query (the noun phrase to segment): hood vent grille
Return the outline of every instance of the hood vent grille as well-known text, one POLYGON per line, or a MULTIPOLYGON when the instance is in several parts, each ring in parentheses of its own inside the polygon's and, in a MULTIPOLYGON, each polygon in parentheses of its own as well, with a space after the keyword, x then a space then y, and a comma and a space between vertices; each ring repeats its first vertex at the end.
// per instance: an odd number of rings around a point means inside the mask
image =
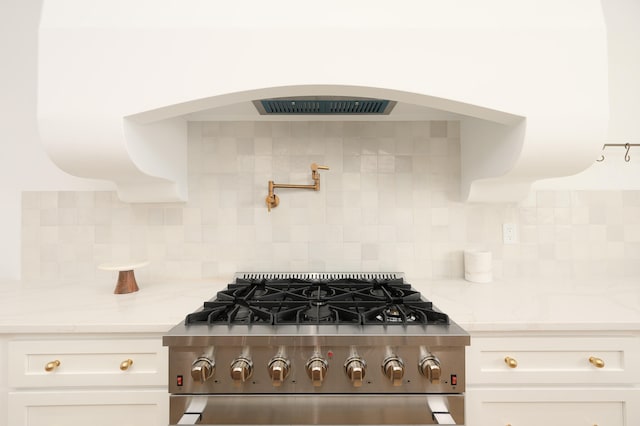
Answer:
POLYGON ((267 99, 253 102, 261 115, 388 115, 395 105, 394 101, 378 99, 328 98, 303 98, 289 98, 267 99))

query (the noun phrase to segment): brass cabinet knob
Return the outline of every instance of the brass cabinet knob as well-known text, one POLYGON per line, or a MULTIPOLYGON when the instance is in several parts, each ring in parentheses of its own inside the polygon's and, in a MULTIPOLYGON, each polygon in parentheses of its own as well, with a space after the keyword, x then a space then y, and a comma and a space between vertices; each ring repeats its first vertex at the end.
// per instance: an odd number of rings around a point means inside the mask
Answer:
POLYGON ((505 357, 504 361, 510 369, 511 368, 516 368, 518 365, 517 360, 511 357, 507 356, 508 357, 505 357))
POLYGON ((55 369, 61 365, 61 362, 59 360, 56 360, 49 362, 44 366, 45 371, 50 372, 54 371, 55 369))
POLYGON ((592 356, 590 357, 589 358, 589 362, 594 366, 597 368, 602 368, 605 366, 605 362, 600 358, 599 358, 592 356))
POLYGON ((131 359, 127 359, 120 363, 120 370, 125 371, 129 369, 133 364, 133 360, 131 359))

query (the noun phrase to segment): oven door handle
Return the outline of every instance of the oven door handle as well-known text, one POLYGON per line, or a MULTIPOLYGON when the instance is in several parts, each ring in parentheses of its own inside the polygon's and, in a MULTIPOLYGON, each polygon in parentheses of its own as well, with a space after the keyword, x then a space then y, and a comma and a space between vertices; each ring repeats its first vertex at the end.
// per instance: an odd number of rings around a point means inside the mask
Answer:
POLYGON ((435 424, 444 425, 455 425, 457 424, 450 412, 449 407, 448 409, 446 398, 440 396, 434 395, 430 395, 427 400, 427 404, 430 411, 435 424))
POLYGON ((200 423, 200 422, 202 418, 201 413, 184 413, 184 414, 178 422, 177 425, 194 425, 200 423))
POLYGON ((436 423, 436 424, 443 425, 455 425, 457 424, 449 412, 438 412, 436 413, 432 413, 433 418, 436 423))
POLYGON ((194 396, 189 403, 183 415, 178 422, 177 425, 192 425, 200 423, 202 418, 202 414, 206 408, 208 400, 206 396, 194 396))

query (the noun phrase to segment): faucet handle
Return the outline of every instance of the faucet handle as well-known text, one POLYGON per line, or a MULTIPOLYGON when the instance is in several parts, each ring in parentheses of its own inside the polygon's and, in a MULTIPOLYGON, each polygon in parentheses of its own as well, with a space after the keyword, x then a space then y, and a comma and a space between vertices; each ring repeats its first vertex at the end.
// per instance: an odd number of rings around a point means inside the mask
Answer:
POLYGON ((277 207, 279 203, 279 197, 274 193, 275 194, 268 195, 265 200, 269 211, 270 213, 271 209, 277 207))
POLYGON ((319 165, 315 162, 311 164, 311 170, 315 172, 318 170, 329 170, 329 167, 327 166, 319 165))

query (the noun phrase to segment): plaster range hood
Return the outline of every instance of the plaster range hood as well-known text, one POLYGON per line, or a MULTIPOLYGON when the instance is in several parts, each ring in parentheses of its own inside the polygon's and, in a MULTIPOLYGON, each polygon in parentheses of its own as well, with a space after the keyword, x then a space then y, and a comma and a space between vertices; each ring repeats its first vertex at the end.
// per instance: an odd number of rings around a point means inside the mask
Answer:
POLYGON ((46 152, 60 168, 77 176, 115 181, 121 200, 133 202, 183 201, 187 199, 187 121, 206 119, 285 120, 355 120, 460 119, 461 127, 462 194, 465 201, 510 202, 524 198, 534 180, 573 174, 592 164, 607 136, 608 107, 606 30, 600 1, 502 0, 447 2, 436 0, 409 0, 392 5, 387 2, 329 0, 312 12, 304 2, 243 0, 233 2, 116 0, 108 2, 77 0, 44 0, 39 32, 38 95, 38 126, 46 152), (339 97, 385 99, 397 104, 388 115, 352 116, 306 114, 298 117, 259 115, 253 101, 286 97, 339 97))

